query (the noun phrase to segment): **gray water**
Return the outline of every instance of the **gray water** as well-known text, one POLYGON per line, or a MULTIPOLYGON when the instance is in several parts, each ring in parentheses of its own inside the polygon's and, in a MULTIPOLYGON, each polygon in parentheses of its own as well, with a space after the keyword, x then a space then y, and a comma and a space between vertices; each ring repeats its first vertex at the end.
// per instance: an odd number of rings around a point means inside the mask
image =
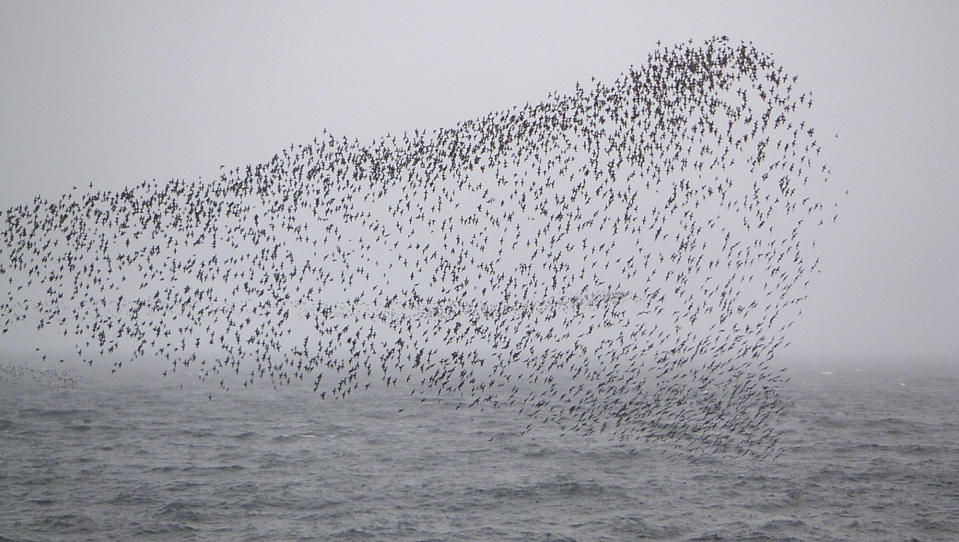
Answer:
POLYGON ((545 425, 521 435, 529 420, 508 409, 456 409, 456 401, 406 396, 380 390, 332 402, 298 388, 242 390, 209 395, 210 388, 197 384, 175 385, 172 380, 134 384, 109 379, 66 387, 19 379, 0 381, 0 540, 869 540, 959 540, 959 378, 945 370, 912 375, 880 370, 835 370, 835 374, 795 373, 785 392, 793 402, 779 458, 767 460, 702 459, 694 461, 636 442, 624 444, 562 434, 545 425))

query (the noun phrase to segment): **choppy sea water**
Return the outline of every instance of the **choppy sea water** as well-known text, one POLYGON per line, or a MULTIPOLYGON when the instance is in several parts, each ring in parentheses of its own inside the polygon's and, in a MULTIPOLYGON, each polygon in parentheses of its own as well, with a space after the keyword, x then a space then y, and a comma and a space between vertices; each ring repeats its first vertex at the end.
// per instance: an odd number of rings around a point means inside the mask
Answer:
POLYGON ((381 390, 331 402, 299 388, 239 390, 209 396, 206 386, 84 381, 70 388, 14 379, 0 382, 0 540, 790 540, 959 540, 959 376, 944 370, 910 375, 898 371, 836 369, 833 374, 795 372, 786 392, 793 402, 779 458, 768 460, 689 460, 637 443, 624 444, 561 434, 545 425, 521 436, 529 420, 509 409, 456 409, 457 401, 406 396, 381 390))

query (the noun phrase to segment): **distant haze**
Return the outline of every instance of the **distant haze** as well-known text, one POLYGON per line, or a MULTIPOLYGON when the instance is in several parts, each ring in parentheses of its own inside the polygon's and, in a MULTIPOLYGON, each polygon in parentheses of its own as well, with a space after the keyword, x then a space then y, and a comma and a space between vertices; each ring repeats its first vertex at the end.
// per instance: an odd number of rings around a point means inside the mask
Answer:
MULTIPOLYGON (((149 179, 216 177, 221 164, 228 168, 266 161, 284 146, 307 143, 324 130, 364 141, 389 133, 444 127, 494 110, 541 100, 552 90, 570 91, 576 81, 611 80, 630 65, 641 64, 657 42, 670 43, 724 34, 770 52, 814 94, 813 114, 836 190, 848 190, 830 237, 820 244, 822 273, 814 277, 808 300, 779 359, 791 363, 909 364, 926 361, 959 366, 959 289, 955 282, 959 272, 959 185, 950 163, 957 154, 959 110, 953 98, 959 77, 959 7, 954 3, 798 3, 660 4, 635 8, 632 4, 475 3, 362 4, 258 3, 3 2, 0 6, 0 207, 5 208, 39 195, 51 198, 76 186, 114 189, 149 179)), ((5 348, 23 337, 5 337, 5 348)))

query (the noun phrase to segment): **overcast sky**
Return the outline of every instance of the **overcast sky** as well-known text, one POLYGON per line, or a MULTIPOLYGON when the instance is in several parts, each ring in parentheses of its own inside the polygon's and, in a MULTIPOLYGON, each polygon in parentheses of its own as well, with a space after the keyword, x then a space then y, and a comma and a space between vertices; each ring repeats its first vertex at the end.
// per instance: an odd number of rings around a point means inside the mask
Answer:
POLYGON ((40 195, 51 197, 82 183, 110 189, 149 179, 214 177, 220 167, 262 162, 290 143, 306 143, 325 129, 363 141, 388 133, 443 127, 496 109, 542 100, 550 90, 568 90, 593 76, 610 81, 631 65, 642 64, 659 39, 665 44, 723 34, 769 52, 814 93, 816 126, 824 136, 834 181, 851 192, 840 207, 840 221, 822 245, 822 274, 815 278, 804 313, 791 332, 792 345, 780 353, 783 360, 855 364, 933 362, 959 365, 959 184, 953 163, 959 149, 959 107, 954 99, 959 76, 959 2, 690 3, 534 2, 327 3, 311 2, 1 2, 0 20, 0 208, 40 195))

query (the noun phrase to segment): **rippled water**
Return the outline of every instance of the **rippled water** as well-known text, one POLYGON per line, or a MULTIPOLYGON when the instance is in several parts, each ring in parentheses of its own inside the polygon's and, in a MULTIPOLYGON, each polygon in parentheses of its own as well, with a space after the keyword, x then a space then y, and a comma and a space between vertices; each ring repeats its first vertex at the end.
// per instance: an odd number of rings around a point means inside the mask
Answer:
POLYGON ((509 410, 457 409, 455 401, 427 400, 380 391, 331 402, 302 389, 236 391, 212 396, 200 385, 177 386, 169 381, 140 386, 110 380, 64 388, 11 380, 0 384, 0 540, 641 540, 959 540, 959 379, 954 371, 909 376, 876 370, 859 372, 836 370, 834 374, 796 373, 787 391, 794 402, 781 456, 769 461, 690 461, 635 443, 624 445, 593 438, 562 436, 546 426, 520 436, 529 420, 509 410))

